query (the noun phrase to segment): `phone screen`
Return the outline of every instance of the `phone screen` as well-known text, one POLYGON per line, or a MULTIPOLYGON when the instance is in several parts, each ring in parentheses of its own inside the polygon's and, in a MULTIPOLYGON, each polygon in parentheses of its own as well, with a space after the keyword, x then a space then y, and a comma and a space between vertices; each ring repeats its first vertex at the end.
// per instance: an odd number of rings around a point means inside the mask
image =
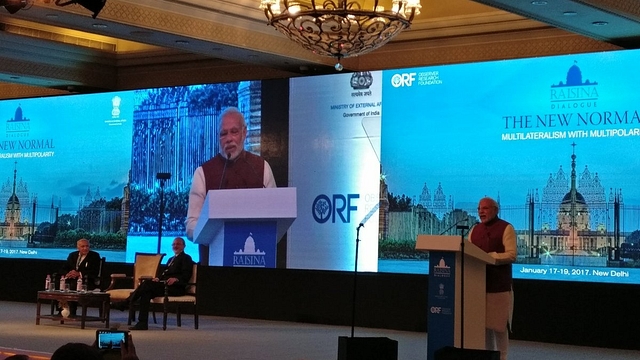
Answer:
POLYGON ((102 350, 115 349, 121 349, 121 342, 126 342, 127 338, 127 331, 111 330, 97 330, 96 334, 97 338, 96 341, 98 348, 102 350))

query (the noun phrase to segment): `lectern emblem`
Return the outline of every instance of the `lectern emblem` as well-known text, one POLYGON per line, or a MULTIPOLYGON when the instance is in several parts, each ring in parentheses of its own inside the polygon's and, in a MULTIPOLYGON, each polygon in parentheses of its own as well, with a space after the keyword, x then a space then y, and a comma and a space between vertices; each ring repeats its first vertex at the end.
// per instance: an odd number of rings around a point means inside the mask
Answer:
POLYGON ((266 267, 265 258, 265 252, 261 250, 256 248, 255 240, 253 238, 253 234, 249 232, 249 236, 246 238, 243 249, 239 249, 233 253, 233 266, 246 267, 266 267))
POLYGON ((433 268, 433 276, 438 277, 450 277, 451 275, 451 271, 450 266, 446 265, 444 258, 441 258, 439 262, 433 268))

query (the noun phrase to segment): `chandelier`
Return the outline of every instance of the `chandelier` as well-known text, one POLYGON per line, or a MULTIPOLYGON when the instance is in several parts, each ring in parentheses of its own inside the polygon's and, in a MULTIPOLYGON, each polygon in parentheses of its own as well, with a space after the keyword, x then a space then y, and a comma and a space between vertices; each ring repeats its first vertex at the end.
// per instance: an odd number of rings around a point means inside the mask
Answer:
POLYGON ((348 57, 357 56, 381 47, 403 30, 409 27, 415 15, 420 13, 420 0, 391 0, 391 9, 386 9, 380 5, 380 0, 326 0, 321 2, 313 0, 261 0, 260 9, 264 10, 269 25, 274 27, 293 41, 316 54, 337 58, 336 70, 343 70, 339 60, 348 57))

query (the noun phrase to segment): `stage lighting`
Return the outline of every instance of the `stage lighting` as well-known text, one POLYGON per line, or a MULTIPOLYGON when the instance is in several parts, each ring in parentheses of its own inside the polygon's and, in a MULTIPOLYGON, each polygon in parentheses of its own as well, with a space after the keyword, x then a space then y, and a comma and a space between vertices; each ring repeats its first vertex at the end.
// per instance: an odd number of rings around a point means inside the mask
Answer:
POLYGON ((0 0, 0 6, 4 7, 10 14, 13 14, 22 9, 24 9, 31 6, 33 2, 33 0, 0 0))
POLYGON ((92 17, 95 19, 104 6, 107 0, 67 0, 63 2, 63 0, 55 0, 55 4, 58 6, 65 6, 73 4, 78 4, 89 10, 93 12, 92 17))

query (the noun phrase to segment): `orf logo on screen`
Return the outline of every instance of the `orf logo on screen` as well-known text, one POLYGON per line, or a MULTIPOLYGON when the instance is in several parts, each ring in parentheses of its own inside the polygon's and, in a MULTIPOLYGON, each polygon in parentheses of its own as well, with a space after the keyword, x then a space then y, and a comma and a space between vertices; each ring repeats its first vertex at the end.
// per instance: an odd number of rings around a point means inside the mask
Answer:
POLYGON ((415 81, 416 73, 403 73, 401 74, 396 74, 392 76, 391 81, 392 86, 396 88, 401 87, 407 86, 408 87, 412 86, 413 82, 415 81))
POLYGON ((361 196, 358 194, 347 194, 346 196, 342 194, 333 194, 331 198, 324 194, 319 194, 314 200, 312 206, 312 214, 314 219, 319 223, 326 223, 330 218, 332 223, 336 223, 336 218, 337 216, 342 223, 350 223, 351 219, 351 214, 353 211, 357 211, 357 206, 352 203, 361 196))

